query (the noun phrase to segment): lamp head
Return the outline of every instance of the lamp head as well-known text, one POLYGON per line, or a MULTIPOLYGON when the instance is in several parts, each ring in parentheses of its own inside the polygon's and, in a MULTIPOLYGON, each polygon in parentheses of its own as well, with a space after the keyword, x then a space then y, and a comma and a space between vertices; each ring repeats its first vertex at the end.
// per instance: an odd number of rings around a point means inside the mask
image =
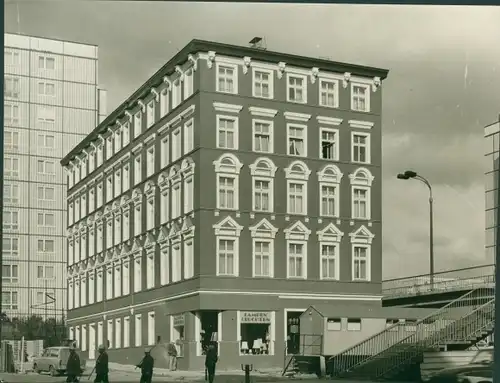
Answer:
POLYGON ((415 178, 417 175, 417 173, 413 171, 409 170, 408 170, 404 172, 404 175, 408 177, 409 178, 415 178))
POLYGON ((397 176, 398 179, 407 180, 410 178, 410 177, 404 174, 400 173, 397 176))

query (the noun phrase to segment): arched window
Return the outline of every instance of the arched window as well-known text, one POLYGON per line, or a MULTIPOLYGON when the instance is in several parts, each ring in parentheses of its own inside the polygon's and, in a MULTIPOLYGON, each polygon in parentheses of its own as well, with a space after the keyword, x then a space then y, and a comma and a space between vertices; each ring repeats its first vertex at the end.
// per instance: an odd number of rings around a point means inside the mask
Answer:
POLYGON ((320 216, 329 217, 339 217, 340 215, 339 208, 340 210, 340 184, 343 174, 337 166, 333 165, 326 165, 317 173, 319 182, 319 188, 320 196, 319 194, 320 208, 320 216))
POLYGON ((213 162, 215 168, 217 189, 216 200, 216 205, 218 209, 225 210, 239 210, 239 175, 242 165, 238 158, 232 154, 223 154, 219 159, 213 162))
POLYGON ((287 182, 287 214, 300 215, 307 215, 307 187, 308 181, 311 171, 303 161, 294 161, 288 166, 290 167, 284 169, 285 171, 287 182))
POLYGON ((358 168, 354 173, 349 176, 351 184, 351 217, 354 219, 367 220, 371 220, 371 186, 374 178, 369 170, 365 168, 358 168))
POLYGON ((274 179, 277 168, 273 162, 270 159, 262 157, 256 160, 250 167, 252 179, 252 210, 259 212, 274 212, 274 179))

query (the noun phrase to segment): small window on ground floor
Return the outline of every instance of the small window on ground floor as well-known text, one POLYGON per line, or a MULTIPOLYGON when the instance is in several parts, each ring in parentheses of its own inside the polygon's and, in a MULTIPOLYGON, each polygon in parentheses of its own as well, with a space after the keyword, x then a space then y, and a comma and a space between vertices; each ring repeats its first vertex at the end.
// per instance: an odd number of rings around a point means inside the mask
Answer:
POLYGON ((240 314, 240 350, 241 354, 247 355, 272 354, 271 336, 272 328, 272 312, 241 311, 240 314))
POLYGON ((174 343, 177 349, 177 356, 179 357, 183 356, 184 347, 185 331, 185 317, 184 313, 179 315, 173 315, 171 319, 171 340, 170 338, 171 343, 174 343))
POLYGON ((341 318, 328 318, 327 323, 327 330, 330 331, 342 331, 341 318))
POLYGON ((350 331, 361 331, 361 326, 362 320, 359 318, 348 318, 347 323, 347 330, 350 331))

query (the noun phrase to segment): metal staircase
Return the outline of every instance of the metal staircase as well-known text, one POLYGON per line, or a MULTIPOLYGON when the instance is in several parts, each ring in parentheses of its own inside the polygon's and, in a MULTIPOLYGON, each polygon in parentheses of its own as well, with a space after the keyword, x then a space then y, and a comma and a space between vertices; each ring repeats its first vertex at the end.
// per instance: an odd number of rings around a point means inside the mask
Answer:
POLYGON ((471 291, 424 318, 410 327, 403 323, 397 323, 378 333, 358 344, 329 359, 329 370, 333 378, 346 378, 387 380, 397 378, 401 375, 408 376, 422 359, 423 352, 441 347, 457 349, 465 349, 473 345, 493 332, 494 318, 494 299, 488 298, 484 289, 477 289, 471 291))

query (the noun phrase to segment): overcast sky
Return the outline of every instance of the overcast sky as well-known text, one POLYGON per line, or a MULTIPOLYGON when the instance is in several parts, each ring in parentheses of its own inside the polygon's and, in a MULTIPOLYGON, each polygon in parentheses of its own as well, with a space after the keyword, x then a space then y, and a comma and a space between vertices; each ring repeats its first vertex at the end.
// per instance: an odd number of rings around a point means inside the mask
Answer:
POLYGON ((435 197, 435 247, 436 269, 443 270, 493 262, 484 256, 484 185, 483 127, 497 120, 500 110, 500 8, 494 7, 402 6, 193 3, 65 1, 24 0, 5 4, 5 31, 91 43, 99 46, 99 82, 108 92, 108 112, 115 108, 191 39, 196 38, 245 45, 254 36, 265 36, 268 49, 315 57, 329 57, 334 60, 387 68, 391 71, 383 86, 383 172, 384 278, 428 273, 428 195, 425 186, 415 181, 401 181, 394 177, 400 170, 413 169, 428 178, 433 185, 435 197))

